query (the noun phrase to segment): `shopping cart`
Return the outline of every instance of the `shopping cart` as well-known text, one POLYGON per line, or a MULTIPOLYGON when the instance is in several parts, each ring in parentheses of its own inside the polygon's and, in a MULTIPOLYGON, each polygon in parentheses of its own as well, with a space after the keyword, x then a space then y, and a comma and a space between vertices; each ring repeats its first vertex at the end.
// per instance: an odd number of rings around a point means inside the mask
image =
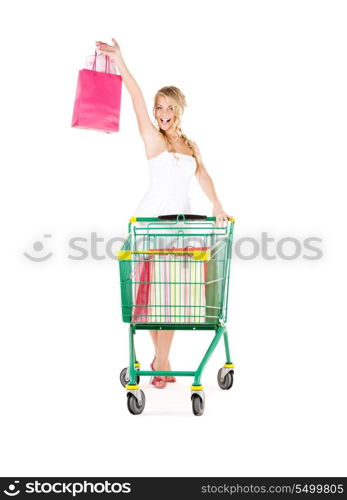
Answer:
POLYGON ((154 217, 132 217, 129 222, 128 236, 121 249, 117 253, 120 266, 121 299, 123 321, 129 323, 129 366, 121 371, 120 376, 121 383, 127 390, 127 406, 131 414, 140 414, 145 408, 145 393, 139 388, 140 376, 193 376, 194 380, 191 389, 192 410, 195 415, 202 415, 205 407, 205 398, 200 379, 205 366, 222 336, 224 340, 226 361, 223 367, 218 371, 217 380, 221 389, 228 390, 233 385, 234 365, 230 358, 228 336, 226 327, 231 255, 234 219, 230 217, 227 222, 217 224, 215 217, 179 214, 154 217), (216 333, 196 371, 142 371, 135 352, 134 337, 136 330, 212 330, 216 333))

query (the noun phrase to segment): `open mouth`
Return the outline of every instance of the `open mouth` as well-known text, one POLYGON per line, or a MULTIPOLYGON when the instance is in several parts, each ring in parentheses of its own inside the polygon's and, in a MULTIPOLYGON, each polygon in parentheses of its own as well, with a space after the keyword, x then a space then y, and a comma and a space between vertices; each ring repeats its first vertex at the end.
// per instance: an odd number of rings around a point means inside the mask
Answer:
POLYGON ((172 120, 170 119, 160 119, 160 121, 164 124, 166 124, 170 122, 172 120))

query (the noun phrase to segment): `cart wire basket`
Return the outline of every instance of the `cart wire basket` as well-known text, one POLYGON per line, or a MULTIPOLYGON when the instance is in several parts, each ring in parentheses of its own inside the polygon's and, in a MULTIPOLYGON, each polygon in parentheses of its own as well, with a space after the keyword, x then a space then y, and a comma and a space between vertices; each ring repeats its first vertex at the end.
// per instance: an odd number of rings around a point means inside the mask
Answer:
POLYGON ((120 376, 121 383, 127 390, 127 406, 131 414, 140 414, 145 408, 145 393, 139 388, 140 376, 153 376, 154 372, 142 370, 135 352, 134 336, 137 330, 214 330, 214 337, 196 371, 155 371, 156 376, 193 376, 194 380, 191 389, 192 410, 195 415, 202 415, 205 407, 205 397, 201 383, 202 371, 222 336, 224 340, 226 360, 224 366, 218 371, 217 380, 221 389, 228 390, 233 385, 234 365, 230 358, 227 328, 228 300, 234 219, 230 217, 226 223, 216 223, 216 217, 187 214, 175 214, 156 217, 130 217, 128 228, 128 236, 117 255, 119 261, 122 311, 122 320, 129 324, 129 366, 122 370, 120 376))

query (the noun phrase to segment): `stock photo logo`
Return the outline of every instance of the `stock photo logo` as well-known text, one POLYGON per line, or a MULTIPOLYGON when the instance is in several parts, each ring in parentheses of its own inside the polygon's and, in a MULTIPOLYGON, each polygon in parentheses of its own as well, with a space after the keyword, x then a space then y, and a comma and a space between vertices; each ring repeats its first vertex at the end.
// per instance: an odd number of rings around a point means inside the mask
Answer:
POLYGON ((252 260, 260 258, 266 260, 280 260, 291 261, 300 258, 308 260, 320 260, 323 256, 323 252, 319 245, 324 241, 318 237, 312 236, 301 239, 291 236, 282 237, 278 239, 269 236, 267 232, 262 232, 259 239, 247 236, 235 240, 234 245, 233 252, 236 257, 242 260, 252 260))
MULTIPOLYGON (((232 251, 232 258, 249 261, 262 259, 268 261, 291 261, 302 259, 313 261, 319 260, 323 258, 322 242, 322 238, 315 236, 309 236, 304 238, 300 238, 292 236, 286 236, 279 238, 272 237, 266 232, 262 232, 259 237, 245 236, 234 240, 232 251)), ((69 239, 67 243, 67 251, 65 255, 67 259, 77 261, 96 260, 98 261, 108 259, 113 260, 117 260, 117 251, 122 248, 126 240, 124 237, 112 237, 108 239, 98 235, 98 232, 91 232, 87 237, 83 236, 74 236, 69 239)), ((46 246, 42 241, 34 241, 31 251, 22 253, 26 258, 34 262, 43 262, 48 260, 53 256, 53 252, 49 251, 46 246)), ((185 246, 189 242, 188 246, 204 246, 204 241, 203 237, 192 236, 191 238, 185 239, 185 246)), ((52 238, 52 234, 44 234, 43 238, 52 238)), ((176 247, 170 242, 172 250, 176 247)), ((167 244, 164 242, 163 247, 167 244)))
POLYGON ((127 482, 109 481, 107 480, 94 482, 93 480, 89 481, 55 481, 47 480, 43 482, 40 480, 34 480, 29 482, 23 481, 22 489, 17 489, 18 480, 16 480, 11 483, 3 490, 5 494, 10 497, 16 496, 22 491, 23 494, 37 494, 46 495, 55 494, 68 495, 74 498, 80 494, 108 494, 112 495, 117 494, 129 494, 132 490, 131 483, 127 482))
POLYGON ((8 488, 4 490, 4 493, 8 496, 14 497, 20 493, 20 489, 16 490, 17 486, 16 483, 20 483, 18 482, 20 481, 16 480, 8 486, 8 488), (11 491, 7 491, 7 489, 10 490, 11 491))
MULTIPOLYGON (((32 261, 37 262, 42 262, 47 260, 51 258, 53 254, 52 252, 47 253, 44 255, 42 255, 42 251, 44 250, 45 246, 43 242, 41 241, 35 241, 32 246, 32 248, 36 254, 32 256, 32 251, 31 249, 31 253, 25 252, 23 254, 25 257, 32 261)), ((44 234, 43 237, 46 238, 50 238, 53 236, 50 234, 44 234)))

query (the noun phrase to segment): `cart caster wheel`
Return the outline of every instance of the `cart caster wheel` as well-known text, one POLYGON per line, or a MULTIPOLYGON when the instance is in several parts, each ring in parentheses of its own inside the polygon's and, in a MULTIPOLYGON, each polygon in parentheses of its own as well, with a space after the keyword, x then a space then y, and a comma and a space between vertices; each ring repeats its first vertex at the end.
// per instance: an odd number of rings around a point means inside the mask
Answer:
POLYGON ((192 400, 192 408, 194 415, 199 416, 200 416, 203 414, 205 405, 204 401, 197 393, 193 394, 191 398, 192 400))
POLYGON ((223 379, 222 380, 223 370, 225 373, 225 368, 221 368, 218 372, 217 379, 219 387, 224 390, 228 390, 232 387, 233 383, 233 374, 234 374, 233 370, 230 371, 225 374, 223 379))
POLYGON ((134 394, 130 393, 127 394, 127 406, 130 413, 134 415, 137 415, 142 413, 144 409, 145 405, 145 396, 144 391, 140 390, 142 400, 140 404, 137 398, 134 394))
MULTIPOLYGON (((120 373, 120 381, 124 388, 129 382, 129 377, 127 374, 128 368, 124 368, 120 373)), ((136 384, 139 384, 140 380, 140 375, 136 376, 136 384)))

